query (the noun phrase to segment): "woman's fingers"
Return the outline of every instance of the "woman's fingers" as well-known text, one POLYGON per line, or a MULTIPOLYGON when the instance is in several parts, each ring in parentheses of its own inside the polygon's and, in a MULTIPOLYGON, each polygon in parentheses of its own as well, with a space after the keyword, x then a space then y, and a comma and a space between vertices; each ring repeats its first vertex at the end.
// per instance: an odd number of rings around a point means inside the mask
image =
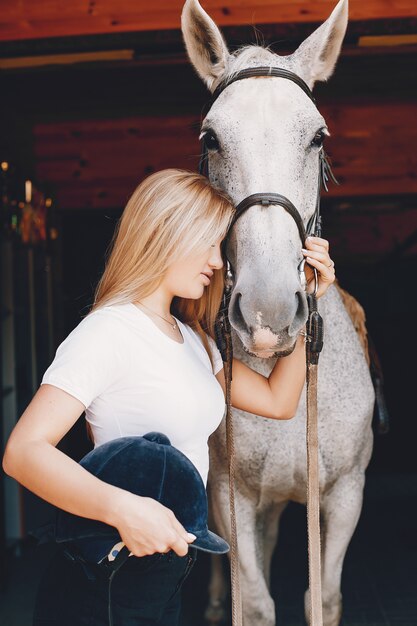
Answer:
MULTIPOLYGON (((316 296, 319 298, 324 295, 328 288, 335 280, 335 272, 333 267, 328 267, 319 261, 310 257, 305 258, 309 264, 317 270, 319 274, 318 279, 318 288, 316 296)), ((308 281, 308 291, 310 294, 313 289, 309 287, 313 281, 313 277, 312 279, 308 281)))
POLYGON ((186 531, 182 525, 175 516, 176 515, 173 515, 173 519, 172 521, 174 529, 181 538, 188 543, 192 543, 196 538, 196 536, 186 531))
POLYGON ((328 266, 319 260, 315 258, 307 256, 306 259, 309 264, 317 269, 321 277, 325 278, 329 282, 333 282, 335 277, 335 271, 333 266, 328 266))
POLYGON ((304 256, 316 259, 326 265, 331 265, 331 260, 328 254, 324 252, 311 250, 302 249, 304 256))
POLYGON ((335 280, 335 274, 334 263, 329 255, 329 241, 319 237, 309 236, 305 241, 306 248, 301 249, 307 263, 306 268, 307 281, 310 288, 314 276, 312 268, 316 269, 319 275, 318 280, 319 285, 317 293, 317 298, 325 293, 327 289, 335 280))
POLYGON ((303 248, 303 253, 311 253, 311 257, 312 256, 316 258, 316 254, 321 254, 330 259, 329 254, 329 243, 327 240, 317 237, 313 237, 311 236, 306 239, 305 244, 306 248, 303 248))
POLYGON ((188 552, 188 544, 183 538, 178 535, 175 541, 171 543, 171 549, 179 556, 185 556, 188 552))
POLYGON ((306 242, 307 248, 314 250, 319 250, 323 248, 328 251, 329 249, 329 242, 325 239, 318 237, 313 236, 309 236, 308 238, 307 236, 306 242))
POLYGON ((196 537, 187 532, 183 526, 178 520, 175 515, 170 509, 163 507, 165 512, 167 525, 171 529, 166 531, 169 535, 169 538, 167 542, 167 552, 171 549, 179 556, 185 556, 188 551, 188 544, 195 540, 196 537))
POLYGON ((173 511, 151 498, 137 496, 128 492, 122 492, 123 501, 120 516, 116 526, 124 543, 134 555, 139 557, 156 553, 165 553, 172 550, 180 556, 187 554, 189 545, 197 538, 186 530, 176 517, 173 511))
POLYGON ((322 263, 326 268, 330 268, 334 267, 334 263, 329 255, 329 243, 327 240, 317 237, 313 237, 311 236, 306 239, 306 248, 302 248, 303 254, 307 261, 310 259, 314 259, 322 263))
POLYGON ((317 298, 325 293, 327 289, 335 280, 335 274, 334 263, 329 255, 329 244, 327 240, 317 237, 308 237, 305 244, 306 248, 301 249, 307 263, 306 267, 307 279, 309 288, 313 280, 314 276, 312 268, 316 269, 319 275, 319 284, 317 294, 317 298))

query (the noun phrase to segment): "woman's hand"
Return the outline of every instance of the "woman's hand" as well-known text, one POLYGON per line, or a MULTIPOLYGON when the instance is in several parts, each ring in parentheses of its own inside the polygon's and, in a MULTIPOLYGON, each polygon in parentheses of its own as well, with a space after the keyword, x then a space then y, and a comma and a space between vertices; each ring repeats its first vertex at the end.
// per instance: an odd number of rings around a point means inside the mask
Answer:
POLYGON ((307 249, 302 249, 306 261, 305 270, 307 281, 307 290, 310 294, 315 289, 315 281, 313 268, 317 269, 319 282, 317 298, 321 297, 335 280, 335 272, 334 263, 329 255, 329 242, 322 238, 310 236, 306 239, 306 245, 307 249))
POLYGON ((196 537, 186 531, 177 519, 172 511, 152 498, 141 497, 123 490, 120 497, 116 499, 115 518, 112 523, 118 530, 122 540, 133 555, 140 557, 157 553, 165 553, 172 549, 179 556, 185 556, 188 551, 188 544, 193 542, 196 537))

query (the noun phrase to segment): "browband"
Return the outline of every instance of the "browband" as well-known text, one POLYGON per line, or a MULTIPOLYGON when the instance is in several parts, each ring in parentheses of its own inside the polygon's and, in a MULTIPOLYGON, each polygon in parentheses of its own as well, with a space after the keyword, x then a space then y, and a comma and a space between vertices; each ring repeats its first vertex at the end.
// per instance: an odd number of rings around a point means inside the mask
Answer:
POLYGON ((316 106, 316 101, 312 92, 304 80, 294 73, 289 70, 282 68, 260 66, 258 67, 246 68, 229 77, 220 83, 215 90, 211 98, 208 102, 204 114, 205 117, 213 104, 226 87, 240 80, 253 77, 277 77, 290 80, 300 87, 304 92, 312 101, 316 106))

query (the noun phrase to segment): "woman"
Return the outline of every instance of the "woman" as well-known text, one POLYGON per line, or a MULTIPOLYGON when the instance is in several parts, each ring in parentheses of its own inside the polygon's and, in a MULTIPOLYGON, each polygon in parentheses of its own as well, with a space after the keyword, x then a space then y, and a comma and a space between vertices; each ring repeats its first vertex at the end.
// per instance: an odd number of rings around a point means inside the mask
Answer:
MULTIPOLYGON (((229 198, 199 174, 173 169, 154 173, 139 185, 127 204, 115 234, 112 249, 96 292, 93 309, 59 346, 54 360, 45 373, 40 387, 10 436, 3 460, 4 471, 45 500, 69 512, 114 526, 135 558, 164 552, 172 554, 171 564, 185 559, 193 540, 171 512, 155 500, 143 498, 103 482, 55 447, 84 411, 95 446, 123 436, 159 431, 168 436, 172 444, 191 460, 206 483, 208 468, 208 436, 218 427, 224 412, 224 376, 221 357, 214 341, 214 322, 220 303, 224 280, 221 245, 234 211, 229 198)), ((278 360, 268 379, 234 359, 231 398, 233 407, 274 419, 289 419, 295 414, 305 378, 304 340, 300 335, 292 354, 278 360)), ((59 554, 46 573, 39 590, 34 623, 40 625, 86 624, 97 626, 106 624, 105 597, 97 581, 93 586, 59 554)), ((140 594, 144 587, 143 559, 131 558, 121 570, 117 588, 112 589, 120 626, 154 624, 174 626, 178 623, 179 593, 166 604, 162 598, 151 616, 143 617, 142 607, 149 601, 149 590, 140 594)), ((320 275, 319 298, 335 278, 326 240, 311 237, 303 254, 320 275)))

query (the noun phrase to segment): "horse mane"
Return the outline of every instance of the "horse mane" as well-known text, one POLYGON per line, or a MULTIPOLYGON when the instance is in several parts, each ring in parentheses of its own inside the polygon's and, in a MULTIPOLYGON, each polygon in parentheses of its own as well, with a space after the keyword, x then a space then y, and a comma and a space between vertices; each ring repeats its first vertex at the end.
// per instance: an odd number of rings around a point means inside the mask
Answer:
POLYGON ((368 367, 370 366, 370 357, 366 324, 366 316, 363 308, 355 298, 340 286, 336 279, 335 285, 340 295, 346 310, 349 315, 357 333, 364 352, 368 367))

